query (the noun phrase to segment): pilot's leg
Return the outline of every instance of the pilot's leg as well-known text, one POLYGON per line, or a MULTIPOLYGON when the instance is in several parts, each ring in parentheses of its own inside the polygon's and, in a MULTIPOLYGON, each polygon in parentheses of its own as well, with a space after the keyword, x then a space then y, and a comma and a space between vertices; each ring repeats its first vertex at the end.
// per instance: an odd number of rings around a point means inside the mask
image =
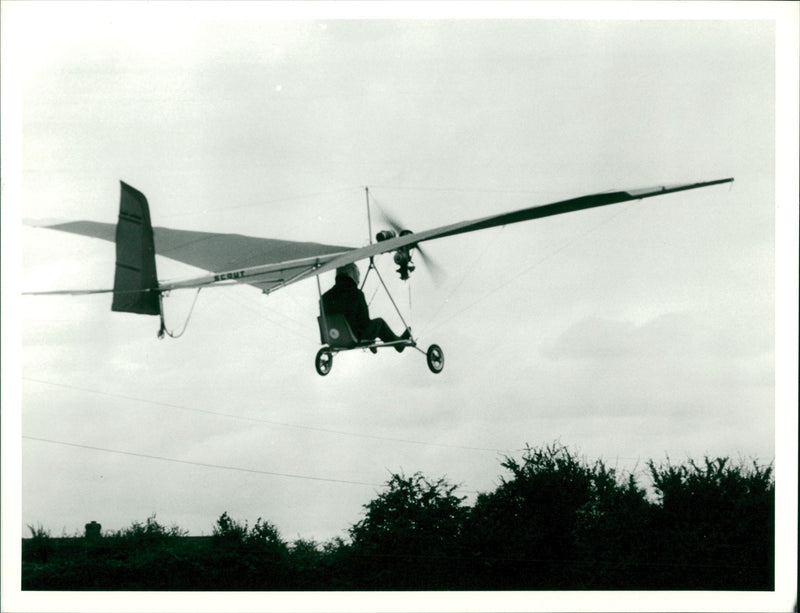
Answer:
POLYGON ((391 329, 382 318, 371 319, 365 336, 370 339, 379 338, 385 342, 390 342, 399 340, 399 338, 391 329))
MULTIPOLYGON (((367 329, 367 338, 379 338, 385 342, 391 342, 401 340, 407 340, 410 336, 409 329, 405 331, 402 336, 397 336, 382 318, 377 318, 370 321, 369 327, 367 329)), ((394 347, 398 352, 402 352, 406 345, 398 345, 394 347)))

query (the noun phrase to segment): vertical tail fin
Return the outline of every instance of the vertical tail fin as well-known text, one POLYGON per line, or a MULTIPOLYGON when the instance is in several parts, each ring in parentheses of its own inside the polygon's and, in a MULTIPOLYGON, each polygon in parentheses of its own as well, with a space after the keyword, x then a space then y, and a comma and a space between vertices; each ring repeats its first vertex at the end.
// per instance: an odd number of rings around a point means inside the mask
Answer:
POLYGON ((121 181, 120 211, 116 231, 116 264, 112 310, 151 315, 161 315, 156 269, 154 241, 148 203, 144 194, 121 181))

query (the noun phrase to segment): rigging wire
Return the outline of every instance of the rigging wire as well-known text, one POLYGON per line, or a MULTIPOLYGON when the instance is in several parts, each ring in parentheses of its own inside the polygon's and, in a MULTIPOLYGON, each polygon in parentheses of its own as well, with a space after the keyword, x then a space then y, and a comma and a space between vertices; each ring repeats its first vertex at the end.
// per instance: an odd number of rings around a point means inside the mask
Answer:
POLYGON ((301 321, 269 306, 269 301, 258 300, 262 297, 254 295, 253 288, 240 284, 230 291, 211 293, 217 301, 222 300, 226 301, 250 312, 273 325, 307 342, 316 342, 313 336, 308 332, 309 328, 305 321, 301 321), (286 322, 277 321, 269 316, 267 312, 280 317, 293 324, 297 329, 290 328, 286 322))
POLYGON ((413 329, 414 325, 414 315, 412 299, 412 282, 410 278, 407 280, 408 292, 408 316, 410 323, 408 327, 409 329, 413 329))
POLYGON ((554 250, 535 261, 505 281, 497 285, 480 295, 477 299, 470 303, 441 322, 428 329, 428 331, 435 330, 471 309, 484 300, 510 284, 540 265, 568 248, 581 239, 595 232, 621 215, 630 210, 629 203, 622 203, 618 211, 581 234, 579 234, 568 240, 554 250))
POLYGON ((389 291, 378 269, 375 266, 375 272, 381 283, 395 310, 403 324, 405 328, 408 328, 408 325, 405 320, 393 297, 389 291))
MULTIPOLYGON (((431 323, 435 320, 449 301, 462 286, 470 273, 475 270, 477 263, 483 259, 489 249, 497 243, 506 226, 501 226, 498 232, 494 232, 494 238, 490 240, 486 240, 483 248, 476 258, 471 262, 469 266, 465 266, 458 282, 443 300, 439 302, 439 306, 430 318, 431 323)), ((434 326, 432 323, 425 326, 421 335, 430 330, 435 329, 444 324, 443 322, 434 326)))
POLYGON ((367 303, 368 306, 371 306, 372 303, 379 290, 379 286, 376 286, 369 300, 367 303))

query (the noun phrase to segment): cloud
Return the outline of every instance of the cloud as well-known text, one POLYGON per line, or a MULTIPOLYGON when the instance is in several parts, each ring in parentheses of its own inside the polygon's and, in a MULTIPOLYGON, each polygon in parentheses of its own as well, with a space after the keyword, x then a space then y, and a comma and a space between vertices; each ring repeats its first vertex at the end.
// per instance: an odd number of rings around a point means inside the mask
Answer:
POLYGON ((755 327, 740 319, 732 320, 723 314, 715 314, 692 312, 672 312, 660 315, 641 324, 595 316, 587 317, 569 327, 543 352, 545 356, 554 359, 588 360, 607 359, 648 359, 669 357, 687 359, 717 359, 728 360, 758 356, 772 350, 772 340, 763 326, 755 327))

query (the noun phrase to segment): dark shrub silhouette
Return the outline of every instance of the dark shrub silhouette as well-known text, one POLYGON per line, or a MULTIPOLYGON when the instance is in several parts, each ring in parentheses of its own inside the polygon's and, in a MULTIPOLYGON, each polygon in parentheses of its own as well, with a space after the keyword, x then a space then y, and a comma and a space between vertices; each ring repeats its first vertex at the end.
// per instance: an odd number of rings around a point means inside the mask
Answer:
POLYGON ((581 589, 644 589, 649 570, 645 567, 652 560, 651 537, 651 505, 644 490, 639 487, 631 474, 625 480, 618 477, 615 470, 607 468, 602 462, 597 462, 593 468, 590 500, 577 510, 576 522, 574 534, 580 580, 579 584, 581 589))
POLYGON ((35 527, 31 525, 27 526, 31 534, 28 546, 28 554, 31 561, 39 563, 46 564, 50 555, 52 554, 54 547, 50 531, 45 529, 40 524, 35 527))
POLYGON ((462 504, 464 498, 453 495, 456 488, 444 479, 429 481, 418 473, 410 477, 395 474, 389 479, 386 490, 365 506, 365 517, 350 529, 352 544, 350 555, 356 574, 365 589, 446 589, 459 579, 457 560, 462 556, 460 540, 462 527, 468 511, 462 504))
POLYGON ((731 465, 726 458, 706 459, 703 466, 689 460, 688 465, 674 466, 668 462, 658 467, 651 460, 648 465, 660 503, 654 508, 652 529, 659 560, 663 565, 652 587, 658 589, 736 589, 744 590, 774 589, 774 485, 771 467, 731 465))
POLYGON ((225 548, 240 548, 244 543, 248 534, 248 526, 246 521, 244 524, 230 518, 226 512, 224 512, 217 521, 213 529, 214 543, 216 547, 225 548))
POLYGON ((203 589, 228 589, 251 590, 285 589, 291 586, 293 579, 290 572, 288 547, 281 539, 277 528, 268 522, 259 518, 254 526, 248 529, 247 521, 243 524, 231 519, 225 511, 218 520, 213 532, 212 549, 205 564, 207 570, 202 584, 209 586, 203 589))
POLYGON ((475 588, 484 589, 560 589, 576 584, 576 569, 581 563, 573 535, 577 527, 578 512, 593 500, 593 473, 563 446, 553 445, 538 449, 527 448, 520 462, 508 457, 501 465, 512 473, 511 479, 504 479, 493 493, 479 495, 469 517, 466 529, 469 551, 483 572, 476 572, 475 588))
POLYGON ((55 590, 415 590, 593 589, 768 590, 774 589, 774 483, 772 466, 736 465, 723 458, 681 465, 648 463, 652 491, 650 496, 632 475, 619 475, 599 461, 589 465, 559 443, 541 448, 527 448, 520 459, 506 458, 501 464, 508 472, 494 491, 480 494, 471 508, 446 479, 430 480, 418 473, 411 476, 392 474, 381 493, 364 506, 364 516, 349 529, 350 541, 337 538, 323 544, 299 538, 290 545, 283 541, 277 528, 260 517, 252 528, 223 512, 209 537, 189 537, 178 526, 164 527, 154 517, 98 538, 53 538, 43 527, 31 528, 31 539, 23 539, 22 589, 55 590))

